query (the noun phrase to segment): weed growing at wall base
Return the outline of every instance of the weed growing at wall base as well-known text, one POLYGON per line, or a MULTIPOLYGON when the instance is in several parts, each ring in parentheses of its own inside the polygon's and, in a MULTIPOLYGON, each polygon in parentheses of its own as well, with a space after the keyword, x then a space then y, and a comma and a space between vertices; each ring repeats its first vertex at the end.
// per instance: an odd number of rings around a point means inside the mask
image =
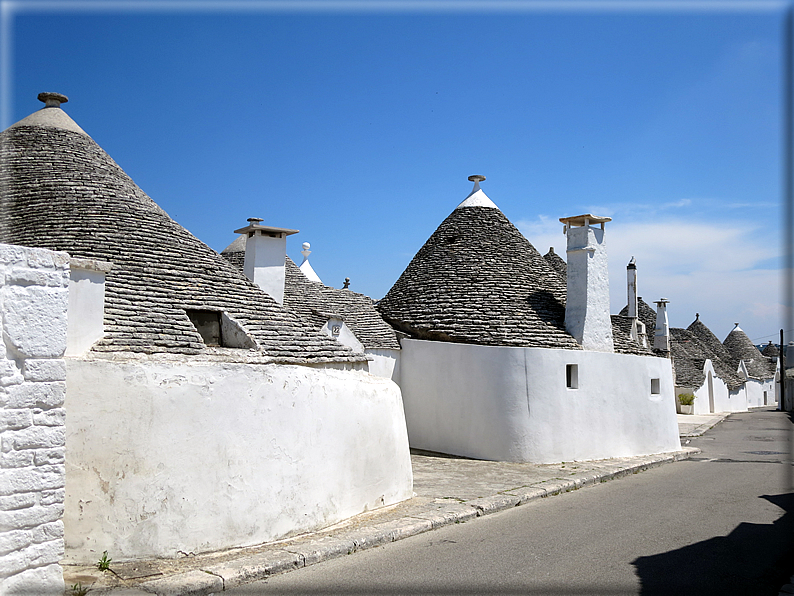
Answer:
POLYGON ((108 552, 104 551, 102 556, 98 562, 97 566, 99 570, 104 571, 109 570, 112 559, 108 557, 108 552))

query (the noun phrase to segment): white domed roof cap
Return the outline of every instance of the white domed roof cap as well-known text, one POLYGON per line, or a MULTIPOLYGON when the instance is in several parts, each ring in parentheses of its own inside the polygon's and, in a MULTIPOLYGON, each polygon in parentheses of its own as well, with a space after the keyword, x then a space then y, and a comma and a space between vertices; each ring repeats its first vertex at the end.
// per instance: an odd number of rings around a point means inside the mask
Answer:
POLYGON ((38 95, 38 99, 46 104, 45 107, 37 111, 12 125, 10 128, 25 126, 35 126, 51 128, 57 128, 67 130, 88 136, 83 129, 82 129, 60 108, 60 104, 68 102, 68 97, 58 93, 45 92, 38 95))
POLYGON ((474 188, 464 201, 459 204, 456 208, 457 209, 469 207, 488 207, 498 209, 497 205, 480 189, 479 183, 485 180, 485 176, 479 175, 473 175, 468 177, 468 180, 474 182, 474 188))

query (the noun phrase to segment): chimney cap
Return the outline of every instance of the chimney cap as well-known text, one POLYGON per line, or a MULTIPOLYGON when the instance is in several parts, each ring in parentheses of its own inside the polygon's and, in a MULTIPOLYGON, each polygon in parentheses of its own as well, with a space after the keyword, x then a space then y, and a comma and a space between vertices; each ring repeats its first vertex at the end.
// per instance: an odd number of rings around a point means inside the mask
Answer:
POLYGON ((589 214, 585 214, 576 216, 560 218, 559 221, 569 226, 580 227, 584 227, 585 225, 602 224, 613 221, 610 217, 596 216, 589 214), (587 220, 588 224, 584 224, 587 220))
POLYGON ((298 233, 299 230, 275 227, 271 226, 264 226, 259 223, 264 220, 260 218, 248 218, 249 225, 243 228, 238 229, 233 231, 236 234, 247 234, 258 230, 267 233, 283 234, 286 236, 298 233))
POLYGON ((657 300, 653 302, 659 306, 662 306, 668 304, 669 302, 669 300, 665 298, 661 298, 658 300, 657 300))
POLYGON ((472 182, 481 182, 486 180, 486 177, 483 175, 472 175, 468 177, 468 180, 472 182))
POLYGON ((38 94, 37 99, 45 103, 45 107, 60 107, 60 104, 68 102, 68 97, 62 94, 53 92, 43 92, 38 94))
POLYGON ((632 256, 630 261, 627 266, 627 269, 636 269, 636 260, 634 256, 632 256))

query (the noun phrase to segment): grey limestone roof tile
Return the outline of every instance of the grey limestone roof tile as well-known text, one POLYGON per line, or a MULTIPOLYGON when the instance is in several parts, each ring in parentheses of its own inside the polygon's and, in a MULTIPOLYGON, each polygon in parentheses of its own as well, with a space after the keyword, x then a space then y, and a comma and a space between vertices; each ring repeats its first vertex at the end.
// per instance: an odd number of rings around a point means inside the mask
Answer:
MULTIPOLYGON (((646 333, 651 343, 653 342, 654 332, 656 321, 656 311, 640 297, 638 297, 638 319, 646 326, 646 333)), ((622 316, 628 316, 628 306, 626 306, 618 313, 622 316)))
POLYGON ((455 209, 440 225, 414 257, 397 281, 377 306, 383 317, 398 330, 415 338, 487 345, 581 349, 579 345, 565 330, 565 284, 558 274, 496 207, 473 206, 455 209))
POLYGON ((71 256, 110 261, 114 265, 106 279, 105 337, 92 348, 98 352, 118 352, 199 354, 206 348, 186 313, 186 309, 223 310, 249 333, 263 353, 277 361, 313 362, 330 361, 361 361, 365 357, 314 331, 254 285, 235 267, 171 219, 88 135, 64 128, 26 125, 23 121, 0 134, 0 242, 67 251, 71 256))
POLYGON ((728 335, 722 344, 730 355, 730 362, 734 369, 738 368, 740 359, 744 361, 748 371, 749 376, 756 379, 768 379, 774 377, 774 369, 771 364, 761 353, 741 328, 737 325, 728 335))
POLYGON ((613 332, 613 341, 615 352, 640 355, 655 355, 652 349, 644 347, 631 338, 631 320, 629 317, 620 315, 611 315, 612 328, 613 332))

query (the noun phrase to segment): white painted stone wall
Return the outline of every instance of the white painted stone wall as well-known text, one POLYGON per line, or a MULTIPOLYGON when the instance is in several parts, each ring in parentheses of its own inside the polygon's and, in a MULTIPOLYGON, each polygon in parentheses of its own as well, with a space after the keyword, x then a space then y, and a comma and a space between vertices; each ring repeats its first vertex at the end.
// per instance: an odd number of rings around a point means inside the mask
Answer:
POLYGON ((701 386, 696 388, 682 387, 677 387, 676 392, 677 394, 690 392, 694 394, 696 398, 694 403, 693 414, 697 415, 701 415, 718 412, 729 411, 725 409, 730 406, 730 392, 728 387, 722 379, 717 376, 711 360, 707 359, 704 364, 703 370, 704 376, 704 380, 701 386), (709 396, 709 377, 711 377, 711 390, 713 397, 713 405, 709 396))
POLYGON ((411 447, 483 459, 544 463, 668 452, 680 449, 671 365, 669 359, 588 351, 483 346, 403 339, 399 373, 411 447), (569 363, 578 366, 578 390, 566 387, 566 367, 569 363), (651 394, 651 381, 659 378, 660 394, 651 394))
POLYGON ((105 277, 112 267, 111 263, 107 262, 88 259, 70 259, 70 272, 67 341, 66 355, 80 355, 88 351, 104 334, 104 313, 105 277))
POLYGON ((389 379, 399 384, 399 368, 400 350, 396 349, 368 349, 364 352, 373 359, 367 364, 370 374, 389 379))
POLYGON ((310 367, 185 361, 74 359, 67 359, 67 406, 66 555, 68 562, 95 562, 105 549, 114 560, 148 557, 175 557, 179 551, 196 552, 256 544, 328 525, 361 512, 412 497, 412 473, 400 391, 396 384, 363 371, 316 369, 310 367))
POLYGON ((62 513, 64 500, 64 400, 66 371, 63 355, 66 348, 69 271, 68 254, 0 244, 0 323, 3 344, 0 348, 0 595, 63 594, 64 584, 59 562, 64 552, 62 513))

